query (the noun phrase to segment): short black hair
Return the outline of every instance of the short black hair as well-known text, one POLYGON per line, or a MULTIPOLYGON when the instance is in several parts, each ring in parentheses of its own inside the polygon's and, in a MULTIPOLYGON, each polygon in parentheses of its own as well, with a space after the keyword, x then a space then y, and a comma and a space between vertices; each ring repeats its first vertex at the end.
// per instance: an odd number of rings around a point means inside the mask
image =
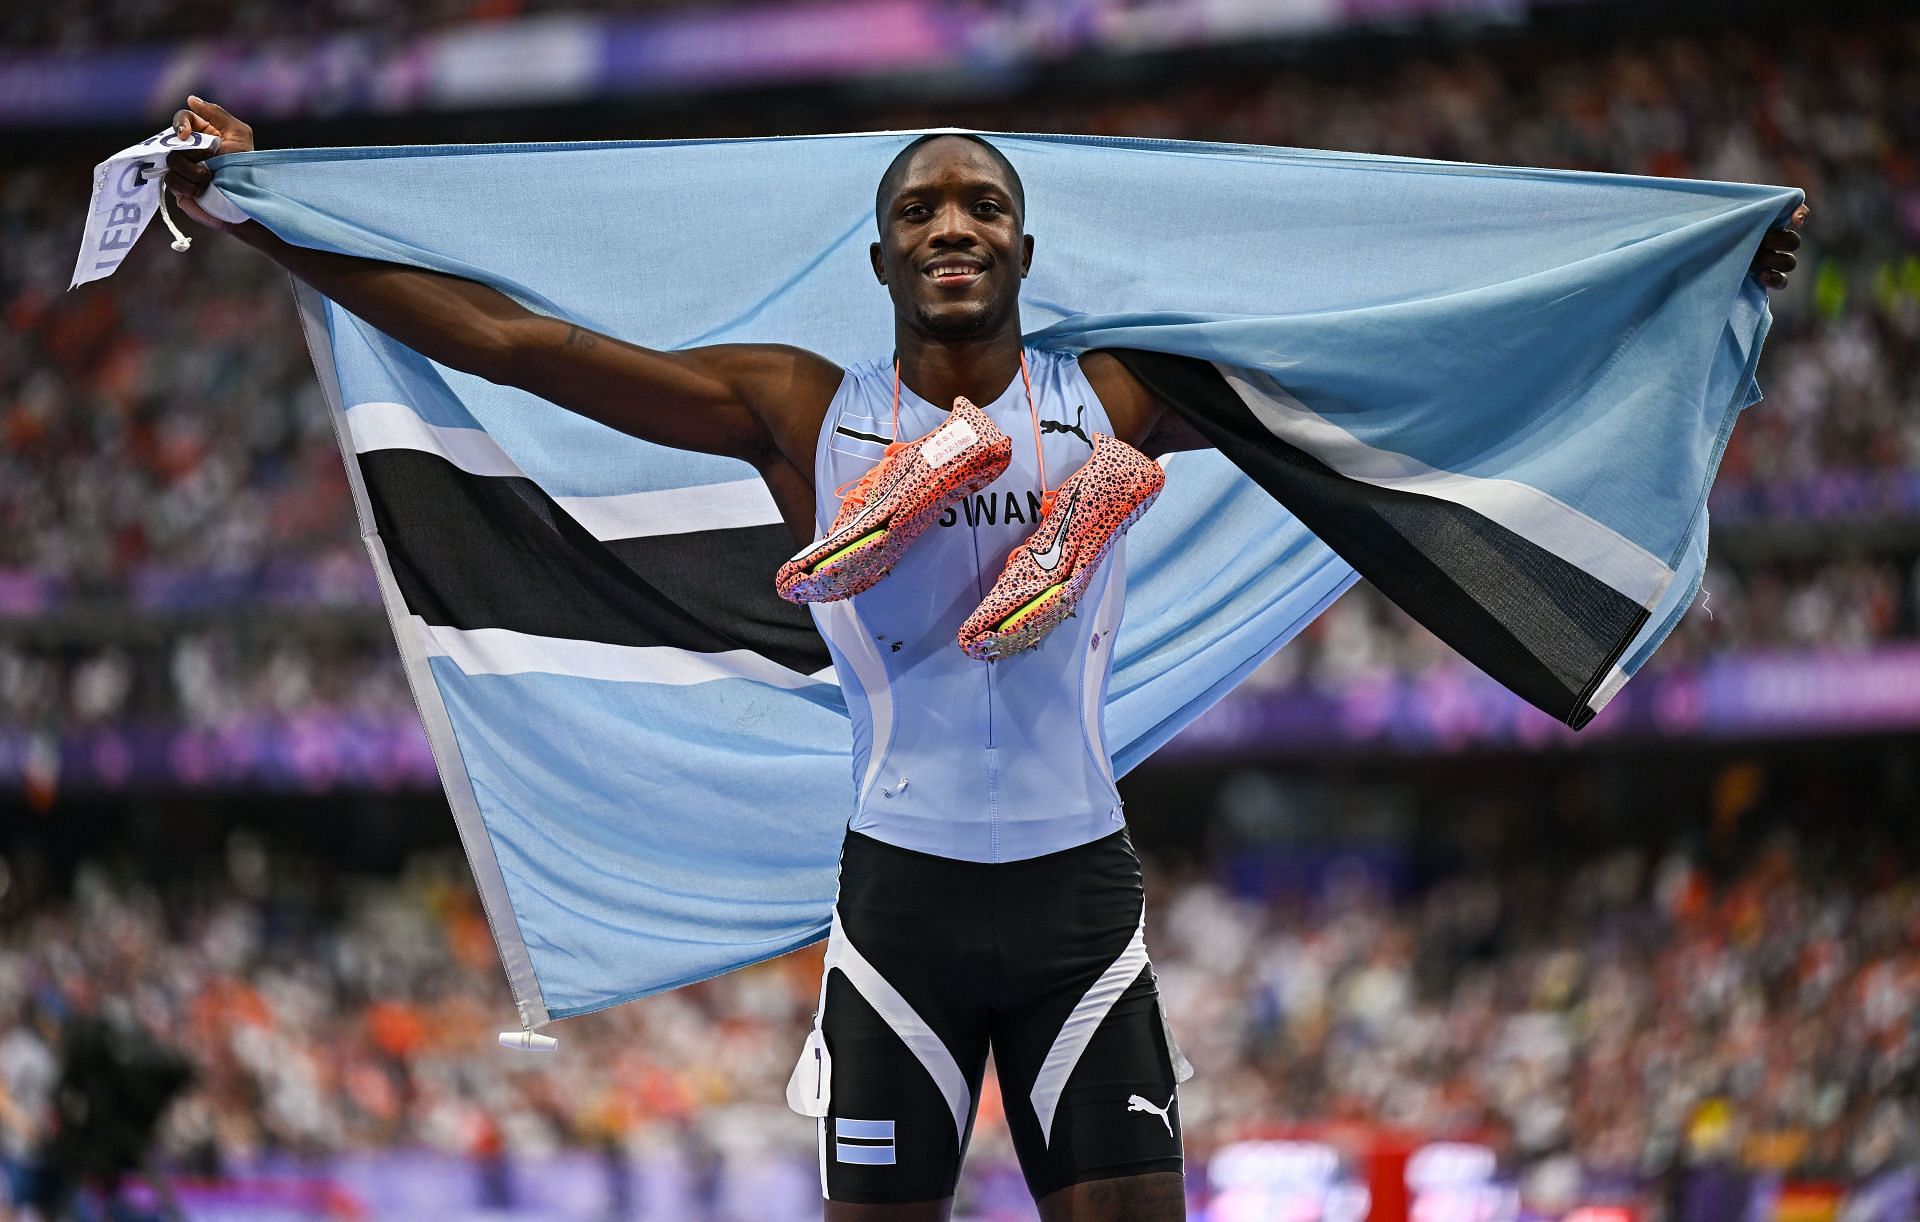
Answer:
POLYGON ((876 190, 875 213, 877 227, 884 233, 887 209, 900 176, 916 151, 929 142, 942 139, 957 139, 969 141, 984 149, 1006 175, 1010 192, 1023 222, 1025 206, 1023 183, 1017 171, 1003 152, 987 140, 977 135, 961 132, 934 132, 915 138, 895 156, 882 175, 876 190))

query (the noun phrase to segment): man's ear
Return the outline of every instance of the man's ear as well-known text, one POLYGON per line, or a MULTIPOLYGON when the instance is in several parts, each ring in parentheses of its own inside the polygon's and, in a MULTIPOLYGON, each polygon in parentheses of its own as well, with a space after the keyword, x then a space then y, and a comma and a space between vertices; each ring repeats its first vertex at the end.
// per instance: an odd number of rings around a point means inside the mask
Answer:
POLYGON ((1032 235, 1023 235, 1022 278, 1024 279, 1029 273, 1032 261, 1034 249, 1034 239, 1032 235))
POLYGON ((879 283, 885 286, 887 282, 882 255, 881 243, 877 241, 870 244, 870 259, 873 271, 879 283))

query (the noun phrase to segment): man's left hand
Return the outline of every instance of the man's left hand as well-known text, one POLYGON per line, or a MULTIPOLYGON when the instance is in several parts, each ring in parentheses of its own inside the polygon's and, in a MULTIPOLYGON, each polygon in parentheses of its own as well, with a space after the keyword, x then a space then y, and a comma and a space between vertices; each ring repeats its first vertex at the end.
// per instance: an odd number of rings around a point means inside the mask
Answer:
POLYGON ((1750 267, 1750 272, 1765 288, 1777 290, 1785 287, 1797 261, 1793 252, 1802 244, 1797 228, 1806 220, 1809 209, 1803 204, 1796 210, 1787 227, 1770 230, 1764 235, 1758 251, 1750 267))

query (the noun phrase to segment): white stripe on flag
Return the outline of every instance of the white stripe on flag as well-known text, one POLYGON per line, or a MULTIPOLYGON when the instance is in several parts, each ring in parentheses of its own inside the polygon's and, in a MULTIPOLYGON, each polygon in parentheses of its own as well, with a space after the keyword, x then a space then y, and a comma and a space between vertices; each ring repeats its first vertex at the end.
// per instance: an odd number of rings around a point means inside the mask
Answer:
POLYGON ((1547 493, 1514 480, 1470 476, 1436 469, 1408 455, 1372 447, 1301 403, 1269 375, 1215 365, 1266 429, 1282 440, 1301 449, 1345 477, 1379 487, 1430 496, 1460 504, 1572 564, 1649 609, 1657 604, 1673 577, 1673 570, 1646 549, 1547 493))
POLYGON ((466 675, 505 675, 540 673, 589 679, 683 686, 730 678, 745 678, 791 690, 836 681, 831 668, 806 676, 747 650, 705 653, 664 646, 628 646, 536 635, 504 629, 462 629, 428 624, 421 616, 409 617, 428 657, 447 657, 466 675))
MULTIPOLYGON (((596 538, 603 541, 780 523, 779 511, 764 483, 756 478, 706 485, 604 496, 555 496, 556 504, 596 538)), ((435 454, 470 474, 492 477, 525 477, 525 473, 485 430, 434 425, 422 419, 406 404, 370 401, 350 408, 345 414, 357 454, 390 449, 409 449, 435 454)))
POLYGON ((468 473, 483 476, 524 476, 524 472, 485 430, 439 426, 425 421, 408 405, 392 402, 368 402, 352 406, 344 412, 356 454, 391 449, 411 449, 436 454, 468 473))
POLYGON ((686 533, 694 531, 776 524, 783 520, 765 484, 757 478, 688 488, 595 497, 555 497, 558 505, 597 538, 603 540, 686 533))

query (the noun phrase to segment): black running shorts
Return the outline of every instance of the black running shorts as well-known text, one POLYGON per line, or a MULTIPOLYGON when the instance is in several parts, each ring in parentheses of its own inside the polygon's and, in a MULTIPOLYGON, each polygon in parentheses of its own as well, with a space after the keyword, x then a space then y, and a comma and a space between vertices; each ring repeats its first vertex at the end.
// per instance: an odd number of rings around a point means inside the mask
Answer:
POLYGON ((861 1203, 923 1202, 952 1196, 971 1129, 988 1050, 994 1054, 1009 1125, 1028 1187, 1036 1199, 1080 1181, 1183 1169, 1174 1064, 1184 1066, 1165 1026, 1143 936, 1143 894, 1139 861, 1124 829, 1095 842, 1025 861, 989 865, 941 858, 848 832, 823 984, 822 1057, 810 1046, 795 1074, 795 1088, 826 1095, 819 1139, 823 1190, 831 1200, 861 1203))

